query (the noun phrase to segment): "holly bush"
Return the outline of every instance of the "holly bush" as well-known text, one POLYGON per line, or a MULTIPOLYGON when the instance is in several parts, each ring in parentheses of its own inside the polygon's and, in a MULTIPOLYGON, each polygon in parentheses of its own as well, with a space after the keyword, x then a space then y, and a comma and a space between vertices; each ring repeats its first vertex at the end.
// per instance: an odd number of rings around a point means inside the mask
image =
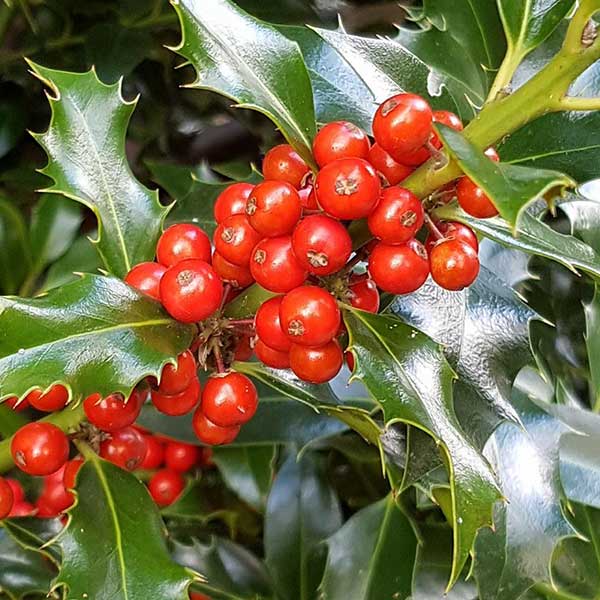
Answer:
POLYGON ((593 180, 600 177, 600 41, 596 26, 600 0, 428 0, 406 3, 402 25, 381 29, 374 6, 347 8, 337 29, 334 11, 294 0, 272 3, 224 0, 110 1, 25 0, 0 6, 0 415, 0 598, 127 599, 335 599, 593 600, 600 592, 600 331, 600 206, 593 180))

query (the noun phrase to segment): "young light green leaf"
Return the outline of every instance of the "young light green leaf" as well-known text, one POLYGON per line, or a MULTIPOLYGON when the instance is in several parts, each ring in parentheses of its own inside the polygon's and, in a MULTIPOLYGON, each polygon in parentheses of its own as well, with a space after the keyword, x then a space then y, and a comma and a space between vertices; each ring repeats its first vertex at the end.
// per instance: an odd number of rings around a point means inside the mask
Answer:
POLYGON ((0 194, 0 289, 5 294, 15 294, 25 278, 31 267, 31 252, 28 234, 23 217, 17 208, 4 196, 0 194), (20 257, 19 261, 14 259, 20 257))
POLYGON ((73 73, 49 69, 30 62, 31 71, 51 89, 48 97, 52 111, 50 125, 46 133, 33 135, 48 154, 49 162, 42 172, 53 180, 54 184, 45 191, 64 195, 84 204, 94 212, 98 220, 98 238, 95 244, 109 272, 122 278, 137 263, 153 259, 156 245, 168 209, 160 204, 157 192, 148 190, 133 176, 125 157, 125 139, 127 126, 137 101, 125 102, 121 95, 121 84, 105 85, 97 77, 95 72, 73 73))
POLYGON ((179 17, 182 33, 182 41, 174 50, 186 58, 197 70, 197 79, 188 87, 211 90, 231 98, 239 107, 257 110, 271 119, 287 139, 306 160, 312 162, 310 147, 316 128, 311 83, 298 45, 284 37, 276 28, 253 17, 228 0, 213 0, 209 10, 198 0, 178 0, 171 2, 179 17))

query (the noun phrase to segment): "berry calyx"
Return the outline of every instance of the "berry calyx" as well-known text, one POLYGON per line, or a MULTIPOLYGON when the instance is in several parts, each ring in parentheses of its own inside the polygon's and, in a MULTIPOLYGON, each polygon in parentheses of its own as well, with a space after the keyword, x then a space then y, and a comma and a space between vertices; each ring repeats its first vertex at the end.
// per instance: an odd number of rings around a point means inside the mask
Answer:
POLYGON ((168 364, 163 368, 159 386, 159 391, 164 394, 171 395, 181 393, 190 385, 197 375, 197 366, 193 355, 188 349, 177 357, 176 365, 168 364))
POLYGON ((190 323, 203 320, 210 316, 220 307, 223 294, 223 284, 211 266, 202 260, 185 260, 169 268, 162 278, 160 286, 160 294, 162 303, 171 316, 180 321, 190 323))
POLYGON ((252 284, 254 280, 249 268, 245 266, 236 265, 228 261, 217 252, 214 252, 212 260, 212 267, 224 283, 228 283, 234 288, 239 289, 244 288, 252 284))
POLYGON ((380 305, 380 296, 376 285, 374 281, 368 278, 362 278, 357 280, 351 279, 348 287, 349 293, 349 303, 355 308, 373 313, 377 313, 380 305))
POLYGON ((181 223, 170 226, 167 230, 165 230, 159 239, 156 250, 158 262, 166 267, 170 267, 184 260, 195 259, 210 262, 211 252, 211 247, 210 240, 206 233, 200 228, 192 224, 181 223))
POLYGON ((317 163, 321 168, 334 161, 343 158, 359 158, 366 159, 369 153, 370 143, 368 137, 365 132, 355 125, 346 121, 338 121, 329 123, 320 129, 315 138, 313 144, 313 154, 317 163))
POLYGON ((307 277, 307 273, 295 256, 292 247, 292 239, 290 235, 272 238, 266 238, 259 242, 254 249, 250 263, 250 270, 256 282, 264 288, 275 293, 285 293, 302 284, 307 277))
POLYGON ((146 455, 140 466, 140 469, 152 470, 160 468, 164 464, 165 450, 164 444, 156 436, 150 435, 144 435, 144 440, 145 438, 147 448, 146 455))
POLYGON ((139 415, 143 401, 143 394, 138 390, 134 390, 126 403, 121 394, 111 394, 105 398, 101 398, 100 394, 93 394, 85 399, 83 405, 85 413, 90 423, 91 423, 101 430, 107 432, 113 432, 133 424, 139 415))
POLYGON ((200 453, 198 447, 187 443, 173 441, 166 444, 164 453, 165 459, 165 464, 168 469, 181 473, 189 471, 195 467, 198 461, 200 453))
POLYGON ((263 160, 262 169, 265 180, 271 180, 287 182, 295 188, 300 188, 303 180, 309 171, 309 167, 297 152, 288 144, 282 144, 274 147, 267 152, 263 160))
POLYGON ((236 265, 247 267, 253 250, 262 237, 250 224, 249 220, 245 214, 235 214, 222 221, 215 231, 213 238, 216 251, 226 260, 236 265))
POLYGON ((15 501, 13 492, 11 487, 4 477, 0 477, 0 520, 5 518, 9 516, 13 508, 15 501))
POLYGON ((32 407, 43 412, 52 412, 62 410, 67 404, 69 397, 68 390, 63 386, 59 384, 54 384, 49 390, 44 393, 43 391, 38 389, 34 390, 27 395, 27 400, 32 407))
POLYGON ((167 468, 156 472, 149 481, 148 486, 149 491, 153 499, 157 505, 163 507, 171 505, 179 498, 185 487, 185 481, 180 473, 167 468))
POLYGON ((328 291, 316 286, 302 286, 294 289, 284 296, 280 306, 280 320, 283 331, 293 343, 308 346, 319 346, 327 343, 336 335, 340 327, 341 319, 340 311, 335 299, 328 291))
POLYGON ((171 395, 163 393, 160 388, 151 392, 151 400, 153 404, 159 412, 172 416, 180 416, 188 413, 195 408, 199 401, 201 390, 201 386, 198 379, 195 375, 189 385, 180 393, 171 395))
POLYGON ((255 187, 247 202, 246 213, 251 226, 263 237, 275 237, 291 233, 301 216, 302 208, 298 193, 292 185, 283 181, 265 181, 255 187))
POLYGON ((68 459, 69 451, 69 443, 65 434, 53 424, 45 422, 32 422, 21 427, 14 435, 11 441, 11 453, 13 460, 18 468, 28 474, 38 476, 49 475, 60 469, 68 459))
POLYGON ((329 275, 338 271, 345 265, 352 251, 352 241, 346 229, 339 221, 324 215, 312 215, 303 219, 296 227, 292 236, 292 246, 296 257, 302 266, 311 273, 321 276, 329 275))
MULTIPOLYGON (((443 239, 458 239, 468 244, 477 252, 479 247, 478 238, 474 231, 468 226, 458 222, 448 222, 443 222, 435 223, 440 233, 443 234, 443 239)), ((433 248, 439 241, 431 233, 427 238, 425 245, 428 253, 430 253, 433 248)))
POLYGON ((236 438, 240 430, 240 426, 224 427, 218 426, 207 418, 199 407, 193 415, 192 426, 197 437, 201 442, 207 445, 222 445, 230 443, 236 438))
POLYGON ((264 364, 269 367, 277 369, 284 369, 289 368, 290 364, 289 359, 289 352, 285 351, 281 351, 273 348, 264 343, 261 339, 257 339, 255 344, 254 351, 258 359, 264 364))
POLYGON ((369 229, 374 236, 389 244, 402 244, 413 238, 422 226, 424 221, 424 211, 420 200, 410 191, 402 187, 394 186, 384 190, 377 206, 369 216, 367 221, 369 229))
POLYGON ((232 372, 218 374, 209 378, 206 383, 201 397, 201 409, 204 415, 213 423, 221 427, 230 427, 242 425, 251 419, 255 414, 258 404, 258 396, 256 388, 250 379, 242 373, 232 372))
POLYGON ((219 224, 232 215, 241 214, 245 213, 247 200, 253 190, 254 185, 242 182, 238 182, 227 187, 217 198, 213 209, 214 213, 215 221, 219 224))
POLYGON ((317 347, 308 347, 297 344, 293 344, 289 354, 290 358, 290 366, 293 372, 301 379, 308 382, 317 384, 329 381, 335 377, 341 368, 343 361, 343 353, 337 340, 334 339, 324 345, 317 347))
POLYGON ((447 239, 441 241, 434 246, 430 254, 431 275, 434 281, 446 290, 458 291, 472 284, 478 276, 480 266, 477 253, 472 246, 458 239, 447 239))
POLYGON ((368 160, 373 166, 385 179, 389 185, 396 185, 402 181, 412 173, 414 169, 409 166, 400 163, 394 160, 379 144, 374 143, 369 152, 368 160))
POLYGON ((280 316, 280 307, 283 296, 277 296, 266 301, 261 305, 256 314, 255 319, 255 329, 258 336, 263 343, 275 350, 282 352, 288 352, 291 345, 291 342, 281 327, 280 316))
POLYGON ((147 451, 147 446, 143 435, 138 431, 132 427, 127 427, 111 434, 111 438, 102 442, 100 446, 100 456, 125 470, 132 471, 138 469, 143 462, 147 451))
POLYGON ((132 268, 126 276, 124 281, 141 292, 157 300, 161 300, 159 290, 160 282, 167 268, 161 264, 153 262, 142 262, 132 268))
POLYGON ((456 188, 458 203, 465 212, 477 218, 489 218, 498 215, 498 211, 485 192, 467 177, 462 177, 459 181, 456 188))

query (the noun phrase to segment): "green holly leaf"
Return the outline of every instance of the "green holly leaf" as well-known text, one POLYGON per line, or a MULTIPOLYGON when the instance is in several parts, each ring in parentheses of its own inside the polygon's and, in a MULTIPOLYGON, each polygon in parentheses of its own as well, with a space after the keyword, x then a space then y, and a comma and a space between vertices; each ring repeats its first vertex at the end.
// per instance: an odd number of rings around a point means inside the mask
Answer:
POLYGON ((27 550, 39 552, 56 565, 59 566, 61 559, 60 553, 53 547, 47 545, 62 531, 63 526, 59 518, 20 517, 20 518, 7 519, 3 522, 3 526, 12 538, 21 546, 27 550))
POLYGON ((73 399, 78 400, 97 391, 103 396, 120 391, 126 398, 140 380, 149 375, 158 377, 164 364, 171 361, 189 345, 194 328, 171 320, 159 304, 118 280, 99 276, 85 275, 78 280, 36 299, 0 298, 0 397, 5 398, 13 394, 21 397, 35 386, 46 388, 59 381, 69 388, 73 399))
POLYGON ((157 508, 144 485, 129 473, 101 459, 90 450, 86 455, 87 460, 78 475, 76 504, 68 511, 69 523, 65 530, 55 541, 62 553, 63 558, 59 573, 54 582, 54 586, 66 586, 70 598, 92 598, 100 600, 119 600, 156 597, 167 600, 188 600, 187 588, 194 578, 194 574, 173 562, 167 550, 164 528, 157 508))
POLYGON ((0 101, 0 158, 4 157, 9 151, 13 149, 25 132, 27 124, 27 113, 24 105, 25 103, 23 97, 10 98, 6 97, 0 101))
POLYGON ((25 223, 22 215, 9 199, 0 194, 0 289, 6 294, 13 294, 17 292, 31 268, 31 251, 25 223), (14 257, 22 257, 17 262, 14 257))
POLYGON ((559 470, 559 444, 561 436, 570 429, 531 402, 525 395, 515 392, 512 402, 519 412, 525 431, 508 423, 500 425, 486 445, 486 454, 494 466, 508 503, 497 506, 495 514, 495 529, 480 532, 475 545, 475 576, 478 583, 481 600, 511 600, 518 597, 535 583, 550 581, 550 562, 556 544, 563 538, 575 536, 576 532, 565 517, 561 503, 562 491, 559 470))
POLYGON ((411 524, 401 508, 397 504, 391 493, 385 498, 368 506, 355 514, 332 536, 326 540, 328 552, 327 564, 319 590, 321 596, 330 600, 377 600, 381 598, 393 598, 399 600, 405 600, 410 597, 412 590, 412 580, 417 544, 417 540, 411 524))
POLYGON ((154 259, 156 244, 168 209, 160 204, 157 191, 150 191, 139 183, 130 170, 125 157, 125 139, 127 126, 137 101, 125 102, 121 95, 121 84, 105 85, 97 77, 93 70, 85 73, 72 73, 49 69, 30 62, 32 72, 50 88, 51 93, 48 97, 52 111, 49 129, 45 133, 33 135, 48 154, 49 162, 42 172, 55 182, 44 191, 61 194, 84 204, 94 212, 98 220, 98 238, 95 243, 107 269, 114 275, 122 277, 137 263, 154 259))
POLYGON ((238 107, 256 110, 270 118, 286 138, 307 161, 312 162, 311 147, 316 128, 311 83, 298 45, 285 38, 275 27, 254 18, 228 0, 216 0, 211 3, 211 10, 205 10, 196 0, 179 0, 172 3, 179 17, 182 33, 182 41, 174 50, 183 56, 197 70, 197 79, 187 87, 214 91, 226 96, 235 102, 238 107))
POLYGON ((439 124, 437 128, 442 139, 452 158, 456 160, 465 174, 484 190, 498 210, 500 214, 513 228, 513 234, 517 232, 518 222, 528 204, 540 197, 549 194, 560 195, 568 188, 577 185, 569 177, 556 171, 529 168, 491 161, 485 154, 466 139, 461 133, 439 124))
POLYGON ((464 434, 454 412, 452 401, 452 383, 454 375, 439 346, 425 335, 391 316, 370 314, 362 311, 347 310, 344 317, 350 338, 350 347, 356 359, 354 376, 360 379, 373 397, 382 406, 386 425, 399 421, 419 427, 435 439, 448 461, 452 491, 452 521, 454 532, 453 566, 448 588, 457 580, 467 559, 478 529, 492 524, 492 507, 501 495, 489 465, 464 434))

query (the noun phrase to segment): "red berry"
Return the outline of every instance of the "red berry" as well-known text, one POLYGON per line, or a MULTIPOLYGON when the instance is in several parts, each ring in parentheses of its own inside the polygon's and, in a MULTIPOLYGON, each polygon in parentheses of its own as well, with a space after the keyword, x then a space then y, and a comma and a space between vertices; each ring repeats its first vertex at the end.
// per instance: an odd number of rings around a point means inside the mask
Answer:
POLYGON ((15 503, 23 501, 25 498, 25 493, 23 488, 21 484, 18 480, 10 478, 6 478, 5 481, 10 487, 12 491, 14 500, 15 503))
POLYGON ((405 164, 413 169, 421 165, 431 158, 431 152, 427 146, 423 146, 414 152, 396 157, 399 159, 401 158, 403 164, 405 164))
POLYGON ((38 389, 34 390, 27 395, 27 400, 31 406, 40 411, 45 412, 52 412, 62 410, 67 404, 69 397, 68 391, 64 386, 57 384, 50 387, 48 391, 44 393, 38 389))
POLYGON ((284 293, 302 284, 308 275, 295 256, 292 247, 291 236, 282 236, 280 237, 263 239, 255 248, 250 263, 250 268, 255 281, 264 288, 275 293, 284 293))
POLYGON ((498 215, 498 211, 485 192, 467 177, 462 177, 459 181, 457 187, 457 199, 462 209, 467 213, 478 218, 489 218, 498 215))
POLYGON ((46 477, 41 495, 38 499, 38 506, 42 506, 47 509, 52 513, 59 514, 63 512, 73 504, 74 500, 73 494, 67 490, 63 482, 64 472, 64 468, 58 471, 60 478, 46 477))
POLYGON ((247 200, 255 185, 249 183, 239 182, 228 186, 216 199, 214 207, 214 213, 215 221, 219 224, 232 215, 245 213, 246 205, 247 200))
POLYGON ((15 433, 11 441, 11 453, 16 466, 27 474, 39 476, 52 474, 62 467, 68 459, 69 451, 69 441, 65 434, 57 427, 50 423, 40 421, 26 424, 15 433))
POLYGON ((359 219, 367 216, 375 206, 378 200, 381 189, 381 182, 374 168, 365 160, 357 158, 349 158, 338 160, 328 164, 317 174, 315 186, 318 203, 325 212, 338 219, 359 219))
POLYGON ((430 254, 431 275, 435 282, 445 289, 453 291, 461 290, 474 282, 479 272, 479 262, 476 250, 468 244, 458 239, 449 239, 438 242, 433 248, 430 254))
POLYGON ((303 209, 312 211, 319 210, 315 191, 313 185, 309 185, 299 190, 299 196, 301 204, 303 209))
POLYGON ((341 321, 341 316, 336 300, 328 291, 316 286, 301 286, 291 291, 283 297, 280 307, 280 320, 282 329, 294 343, 306 346, 319 346, 327 343, 337 334, 341 321))
POLYGON ((493 161, 496 162, 500 162, 500 158, 497 152, 493 147, 488 147, 484 152, 485 155, 493 161))
POLYGON ((404 245, 389 245, 381 242, 374 247, 369 258, 369 272, 372 278, 379 287, 385 291, 395 294, 405 294, 415 291, 423 285, 429 273, 429 264, 426 250, 421 243, 413 238, 404 245))
POLYGON ((204 320, 220 308, 223 292, 223 285, 213 268, 207 263, 201 260, 185 260, 169 268, 161 280, 160 290, 161 300, 165 308, 173 318, 183 322, 190 323, 204 320))
POLYGON ((13 508, 15 501, 14 495, 11 487, 7 481, 2 477, 0 477, 0 520, 6 518, 11 512, 13 508))
MULTIPOLYGON (((479 245, 478 239, 474 231, 464 224, 457 222, 440 222, 435 224, 438 229, 443 235, 445 239, 458 239, 470 245, 477 253, 479 245)), ((438 241, 435 237, 430 234, 427 238, 425 246, 429 254, 438 241)))
POLYGON ((196 592, 190 592, 189 595, 189 600, 213 600, 208 596, 204 594, 196 592))
POLYGON ((358 280, 351 279, 348 289, 350 293, 349 303, 355 308, 373 313, 378 313, 380 302, 380 296, 374 280, 362 278, 358 280))
POLYGON ((214 252, 212 260, 212 267, 223 282, 229 284, 235 288, 244 288, 250 285, 254 282, 250 269, 246 266, 235 265, 224 258, 217 252, 214 252))
POLYGON ((148 484, 149 491, 153 499, 157 505, 162 507, 171 505, 179 498, 185 487, 185 481, 180 473, 174 471, 167 468, 159 471, 153 475, 148 484))
POLYGON ((365 132, 353 124, 345 121, 338 121, 329 123, 320 129, 315 138, 313 144, 313 154, 317 163, 321 168, 330 163, 338 159, 345 158, 359 158, 366 159, 368 155, 370 146, 369 140, 365 132))
POLYGON ((282 352, 288 352, 291 345, 291 342, 281 327, 279 310, 283 296, 277 296, 266 301, 261 305, 256 314, 255 319, 255 327, 256 333, 261 340, 272 349, 282 352))
POLYGON ((162 466, 164 462, 165 448, 163 443, 156 436, 150 435, 144 435, 144 440, 145 438, 147 448, 146 455, 140 466, 140 469, 153 470, 162 466))
POLYGON ((422 226, 424 221, 424 211, 420 200, 411 192, 405 188, 394 186, 384 190, 377 206, 368 217, 368 225, 372 234, 388 244, 402 244, 413 238, 422 226))
POLYGON ((436 123, 440 123, 449 127, 457 131, 462 131, 464 127, 462 122, 460 118, 454 113, 450 111, 442 110, 436 110, 432 112, 433 116, 433 121, 436 123))
POLYGON ((344 353, 344 357, 349 370, 353 373, 355 366, 355 361, 354 356, 351 351, 347 351, 345 352, 344 353))
POLYGON ((21 412, 29 408, 29 403, 26 396, 20 403, 18 396, 13 396, 6 398, 5 403, 8 406, 13 410, 17 412, 21 412))
POLYGON ((282 144, 274 147, 268 151, 263 160, 262 169, 265 180, 273 180, 286 182, 296 188, 300 188, 304 178, 309 171, 309 167, 297 152, 289 144, 282 144))
POLYGON ((215 424, 221 427, 230 427, 244 424, 254 416, 258 405, 258 396, 256 388, 250 379, 243 374, 232 371, 227 373, 214 375, 207 380, 202 394, 201 409, 205 416, 215 424))
POLYGON ((246 361, 250 359, 253 353, 253 350, 251 342, 251 337, 247 335, 243 335, 238 338, 236 346, 234 352, 234 360, 239 361, 246 361))
POLYGON ((314 215, 304 218, 296 227, 292 236, 292 246, 296 257, 302 266, 311 273, 321 276, 331 274, 341 269, 346 263, 352 251, 352 241, 346 229, 338 220, 322 215, 314 215))
POLYGON ((335 377, 339 371, 343 363, 343 353, 337 340, 334 339, 324 345, 317 347, 309 347, 293 344, 290 353, 290 366, 293 372, 301 379, 308 382, 317 384, 329 381, 335 377))
POLYGON ((100 394, 94 394, 86 398, 84 402, 84 410, 89 421, 104 432, 113 432, 133 424, 139 415, 144 399, 142 392, 138 390, 134 390, 126 403, 121 394, 112 394, 103 399, 101 398, 100 394))
POLYGON ((254 351, 258 359, 264 364, 269 367, 277 369, 285 369, 290 367, 289 359, 289 352, 277 350, 264 343, 261 339, 257 339, 255 344, 254 351))
POLYGON ((66 489, 70 490, 75 489, 77 476, 80 470, 84 463, 83 459, 77 458, 67 462, 64 469, 63 474, 63 484, 66 489))
POLYGON ((157 300, 160 300, 159 287, 162 277, 166 270, 165 266, 161 264, 153 262, 142 262, 131 269, 124 279, 126 283, 143 293, 157 300))
POLYGON ((265 181, 256 186, 248 200, 246 211, 250 224, 262 237, 274 237, 291 233, 300 218, 302 209, 299 195, 295 188, 287 182, 281 181, 265 181))
POLYGON ((168 364, 163 368, 159 388, 160 393, 171 395, 183 392, 197 376, 197 366, 193 355, 188 349, 177 357, 176 365, 168 364))
POLYGON ((412 167, 396 162, 379 144, 375 143, 371 148, 368 156, 368 160, 378 172, 384 176, 389 185, 395 185, 399 183, 409 176, 413 171, 412 167))
POLYGON ((138 469, 143 462, 147 451, 146 441, 143 435, 138 431, 131 427, 127 427, 118 431, 112 433, 110 439, 103 441, 100 446, 100 456, 125 470, 132 471, 138 469))
POLYGON ((168 469, 179 472, 187 472, 194 468, 199 458, 199 447, 181 442, 174 441, 166 443, 165 452, 165 464, 168 469))
POLYGON ((225 427, 221 427, 215 424, 207 418, 199 407, 193 415, 192 425, 196 435, 201 442, 208 445, 222 445, 231 443, 237 436, 240 430, 240 426, 225 427))
POLYGON ((194 377, 188 387, 178 394, 169 395, 164 393, 160 390, 152 390, 151 395, 151 399, 153 404, 159 412, 172 416, 180 416, 189 413, 198 403, 200 397, 201 387, 198 377, 194 377))
POLYGON ((15 502, 11 511, 9 515, 10 518, 14 518, 29 517, 34 515, 36 508, 29 502, 24 500, 24 501, 15 502))
POLYGON ((157 246, 157 261, 166 267, 170 267, 184 260, 193 259, 202 260, 210 263, 211 251, 210 237, 199 227, 193 224, 179 223, 171 226, 165 230, 159 239, 157 246))
POLYGON ((247 267, 253 250, 262 237, 251 225, 246 215, 237 214, 229 217, 220 224, 215 231, 213 239, 216 251, 224 258, 228 261, 234 264, 247 267))
POLYGON ((402 156, 415 152, 427 142, 432 132, 433 113, 428 103, 418 95, 405 93, 394 96, 385 101, 378 109, 373 120, 373 131, 376 142, 396 160, 402 162, 402 156))

